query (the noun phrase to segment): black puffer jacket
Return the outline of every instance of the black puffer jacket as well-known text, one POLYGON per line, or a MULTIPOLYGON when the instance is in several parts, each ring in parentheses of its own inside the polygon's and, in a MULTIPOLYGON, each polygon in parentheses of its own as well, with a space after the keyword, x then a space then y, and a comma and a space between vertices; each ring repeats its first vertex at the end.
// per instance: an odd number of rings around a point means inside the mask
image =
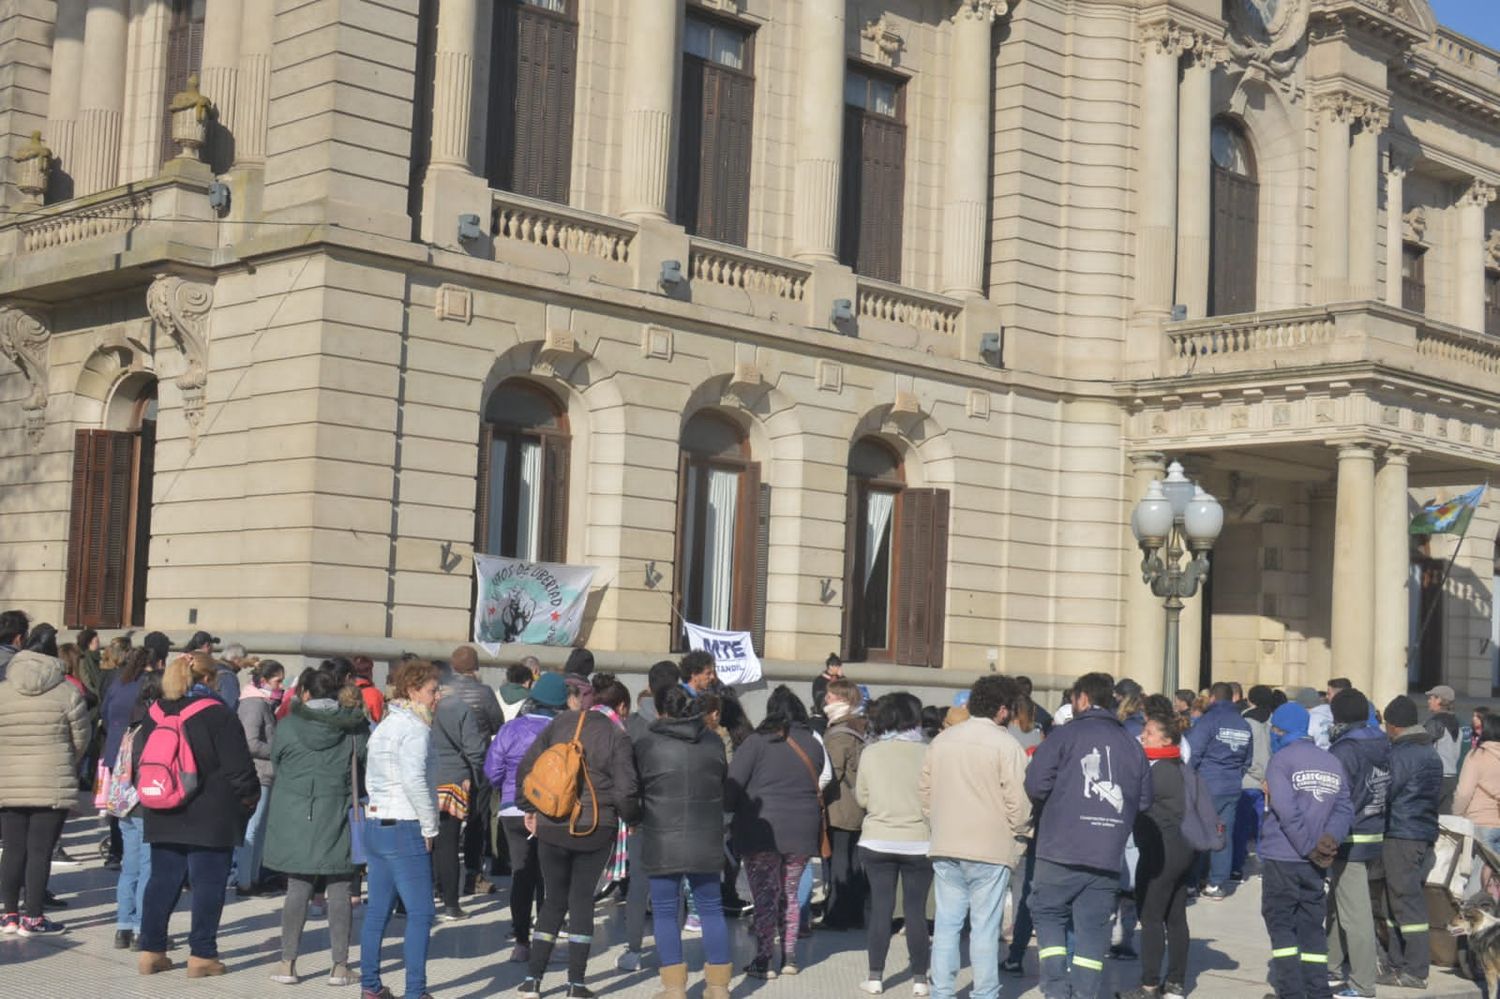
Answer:
POLYGON ((722 740, 706 730, 700 717, 679 719, 658 718, 634 744, 634 756, 640 783, 642 816, 639 826, 644 872, 651 876, 717 872, 723 866, 723 803, 727 764, 722 740))
MULTIPOLYGON (((152 844, 172 844, 226 850, 241 845, 247 823, 262 791, 243 729, 235 713, 216 701, 212 706, 186 721, 183 728, 195 759, 200 782, 199 790, 182 806, 169 812, 142 808, 145 842, 152 844)), ((135 760, 139 761, 150 733, 156 726, 148 715, 141 725, 134 745, 135 760)), ((164 715, 177 715, 198 697, 159 702, 164 715)))
POLYGON ((1412 729, 1392 741, 1390 757, 1391 786, 1386 829, 1387 838, 1416 840, 1431 843, 1436 841, 1439 827, 1438 817, 1443 777, 1443 766, 1429 733, 1421 729, 1412 729))
POLYGON ((771 852, 809 856, 819 853, 821 820, 819 780, 824 763, 824 750, 808 726, 794 723, 788 736, 808 759, 806 763, 784 740, 765 733, 753 733, 737 748, 730 769, 725 806, 734 813, 731 838, 740 853, 771 852))

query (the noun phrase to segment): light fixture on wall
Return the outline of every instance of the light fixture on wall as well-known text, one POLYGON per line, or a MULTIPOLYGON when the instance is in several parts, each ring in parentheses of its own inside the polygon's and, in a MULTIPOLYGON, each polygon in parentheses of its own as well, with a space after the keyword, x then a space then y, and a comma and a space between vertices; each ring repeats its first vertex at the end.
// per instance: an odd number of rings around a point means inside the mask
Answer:
POLYGON ((1171 322, 1181 322, 1187 320, 1187 305, 1179 303, 1173 305, 1171 309, 1171 322))
POLYGON ((483 238, 484 234, 480 224, 480 215, 472 213, 466 213, 458 215, 458 223, 457 238, 461 243, 465 243, 479 240, 483 238))
POLYGON ((1003 326, 999 332, 990 332, 982 334, 979 343, 979 352, 981 360, 985 363, 996 368, 1003 368, 1004 336, 1003 326))
POLYGON ((228 212, 231 204, 231 190, 223 181, 216 180, 210 183, 208 191, 208 202, 210 207, 217 215, 222 216, 228 212))
POLYGON ((831 323, 835 326, 851 322, 855 319, 852 300, 845 298, 838 298, 833 301, 830 318, 831 323))
POLYGON ((684 283, 685 279, 681 261, 674 259, 662 261, 659 278, 659 285, 662 290, 669 293, 684 283))

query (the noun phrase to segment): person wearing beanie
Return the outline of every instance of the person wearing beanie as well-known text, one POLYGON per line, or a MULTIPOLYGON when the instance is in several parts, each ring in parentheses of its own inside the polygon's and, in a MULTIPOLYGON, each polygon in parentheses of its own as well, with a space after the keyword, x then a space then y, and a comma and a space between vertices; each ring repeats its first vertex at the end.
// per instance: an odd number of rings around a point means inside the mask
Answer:
POLYGON ((1434 864, 1434 846, 1439 830, 1439 805, 1443 784, 1443 764, 1429 732, 1419 725, 1416 705, 1409 697, 1397 696, 1384 709, 1385 728, 1391 741, 1389 809, 1379 871, 1372 869, 1377 918, 1385 919, 1390 929, 1385 956, 1386 970, 1377 975, 1376 984, 1425 990, 1430 965, 1428 911, 1424 891, 1425 876, 1434 864))
POLYGON ((1242 781, 1233 830, 1231 879, 1243 881, 1250 840, 1258 840, 1264 809, 1264 795, 1261 788, 1265 777, 1265 768, 1270 756, 1270 717, 1274 707, 1272 689, 1264 684, 1250 687, 1242 717, 1249 726, 1251 733, 1251 761, 1242 781))
POLYGON ((1369 725, 1370 705, 1364 694, 1351 688, 1338 691, 1331 702, 1330 752, 1342 763, 1350 781, 1354 821, 1350 835, 1344 840, 1331 870, 1328 951, 1330 981, 1341 978, 1346 956, 1348 967, 1346 985, 1334 994, 1351 999, 1374 997, 1378 972, 1377 951, 1369 886, 1369 865, 1380 861, 1386 823, 1386 813, 1391 782, 1390 741, 1383 731, 1369 725))
POLYGON ((1277 996, 1329 999, 1330 991, 1325 927, 1325 876, 1353 822, 1354 816, 1348 773, 1336 757, 1316 745, 1309 734, 1309 712, 1299 704, 1290 701, 1277 708, 1271 715, 1272 754, 1266 766, 1266 812, 1259 848, 1263 876, 1262 913, 1272 947, 1272 980, 1277 996))

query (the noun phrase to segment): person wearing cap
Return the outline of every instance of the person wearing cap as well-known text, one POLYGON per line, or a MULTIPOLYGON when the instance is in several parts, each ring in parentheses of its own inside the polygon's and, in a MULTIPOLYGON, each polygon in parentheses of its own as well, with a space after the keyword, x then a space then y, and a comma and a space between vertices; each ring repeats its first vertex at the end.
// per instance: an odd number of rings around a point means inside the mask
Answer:
MULTIPOLYGON (((1213 798, 1215 809, 1224 828, 1233 829, 1243 780, 1252 760, 1252 733, 1250 725, 1239 713, 1232 701, 1232 690, 1229 684, 1221 682, 1210 686, 1210 706, 1188 732, 1185 739, 1190 749, 1190 765, 1202 778, 1213 798)), ((1218 901, 1227 897, 1233 857, 1233 846, 1231 840, 1210 855, 1208 866, 1208 884, 1201 893, 1201 898, 1218 901)))
POLYGON ((1337 859, 1332 866, 1329 893, 1332 899, 1328 921, 1329 981, 1340 978, 1347 954, 1348 972, 1345 986, 1334 994, 1353 999, 1374 997, 1378 965, 1369 882, 1369 864, 1381 858, 1391 777, 1389 738, 1378 728, 1370 724, 1371 707, 1364 694, 1352 688, 1340 691, 1332 700, 1331 754, 1342 764, 1349 779, 1354 818, 1351 832, 1340 845, 1337 859))
POLYGON ((206 631, 199 630, 189 639, 183 651, 190 653, 202 652, 211 657, 215 665, 215 676, 214 689, 231 712, 236 712, 239 698, 239 683, 233 669, 214 653, 221 640, 206 631))
POLYGON ((1261 911, 1272 946, 1272 982, 1278 999, 1328 999, 1331 995, 1325 925, 1325 877, 1337 856, 1338 846, 1353 826, 1354 814, 1348 774, 1335 756, 1317 746, 1309 734, 1309 712, 1298 703, 1290 702, 1277 708, 1271 716, 1272 754, 1268 762, 1265 785, 1266 811, 1259 849, 1263 884, 1261 911))
POLYGON ((1454 809, 1454 797, 1458 779, 1460 751, 1459 738, 1459 723, 1452 710, 1456 696, 1454 689, 1447 684, 1439 684, 1426 692, 1428 709, 1431 713, 1424 724, 1424 728, 1432 738, 1433 746, 1443 764, 1443 787, 1439 806, 1441 814, 1451 814, 1454 809))
POLYGON ((1417 706, 1409 697, 1397 696, 1384 709, 1385 728, 1391 741, 1390 765, 1391 785, 1385 837, 1378 870, 1372 865, 1372 883, 1380 888, 1376 894, 1377 918, 1384 918, 1390 930, 1385 951, 1386 970, 1377 975, 1376 984, 1419 989, 1426 987, 1430 962, 1428 912, 1424 889, 1425 877, 1434 864, 1434 845, 1439 833, 1438 806, 1442 788, 1442 765, 1429 733, 1419 726, 1417 706))

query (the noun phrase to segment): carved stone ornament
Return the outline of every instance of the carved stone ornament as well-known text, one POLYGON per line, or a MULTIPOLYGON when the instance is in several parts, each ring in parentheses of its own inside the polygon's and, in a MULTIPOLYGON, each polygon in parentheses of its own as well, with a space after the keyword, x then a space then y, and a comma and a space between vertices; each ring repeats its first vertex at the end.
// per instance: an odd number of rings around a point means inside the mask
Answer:
POLYGON ((1184 32, 1183 37, 1183 48, 1189 64, 1200 65, 1210 70, 1229 62, 1230 57, 1229 50, 1223 39, 1200 32, 1184 32))
POLYGON ((1406 241, 1420 244, 1424 242, 1427 225, 1426 211, 1424 206, 1415 206, 1403 214, 1403 237, 1406 241))
POLYGON ((1350 94, 1342 91, 1325 91, 1314 94, 1309 107, 1315 115, 1329 115, 1333 120, 1347 122, 1352 121, 1357 115, 1364 105, 1350 94))
POLYGON ((1474 180, 1464 192, 1460 199, 1461 205, 1471 207, 1485 207, 1496 199, 1496 186, 1482 180, 1474 180))
POLYGON ((895 31, 888 12, 883 12, 879 18, 866 24, 860 33, 863 38, 873 43, 875 59, 881 64, 890 67, 895 66, 905 45, 905 38, 895 31))
POLYGON ((541 376, 565 379, 575 364, 583 359, 584 354, 571 331, 564 329, 548 329, 533 364, 533 372, 541 376))
POLYGON ((148 288, 146 302, 148 311, 159 330, 171 338, 184 359, 184 369, 174 382, 182 394, 191 450, 196 448, 206 400, 207 362, 207 318, 213 302, 212 286, 173 275, 164 275, 156 278, 148 288))
POLYGON ((29 140, 15 153, 14 160, 18 167, 17 187, 30 203, 39 205, 44 202, 50 174, 54 159, 52 151, 43 140, 40 130, 33 130, 29 140))
POLYGON ((185 89, 174 96, 169 103, 169 108, 173 141, 179 145, 179 156, 196 158, 206 142, 207 120, 213 108, 212 102, 199 91, 199 77, 194 74, 189 76, 185 89))
POLYGON ((49 353, 52 332, 37 314, 27 309, 12 305, 0 305, 0 354, 18 367, 30 386, 30 391, 22 403, 25 429, 33 452, 39 449, 45 429, 48 392, 49 353))
POLYGON ((1500 269, 1500 229, 1490 230, 1485 244, 1487 267, 1493 269, 1500 269))
POLYGON ((1226 5, 1230 30, 1228 45, 1235 57, 1262 60, 1278 73, 1285 72, 1295 61, 1294 49, 1305 39, 1310 13, 1310 0, 1227 0, 1226 5))
POLYGON ((1010 11, 1008 0, 959 0, 958 16, 993 22, 998 17, 1005 17, 1010 11))
POLYGON ((1141 43, 1144 52, 1148 54, 1163 54, 1176 57, 1191 48, 1194 40, 1192 33, 1167 19, 1144 25, 1141 30, 1141 43))

